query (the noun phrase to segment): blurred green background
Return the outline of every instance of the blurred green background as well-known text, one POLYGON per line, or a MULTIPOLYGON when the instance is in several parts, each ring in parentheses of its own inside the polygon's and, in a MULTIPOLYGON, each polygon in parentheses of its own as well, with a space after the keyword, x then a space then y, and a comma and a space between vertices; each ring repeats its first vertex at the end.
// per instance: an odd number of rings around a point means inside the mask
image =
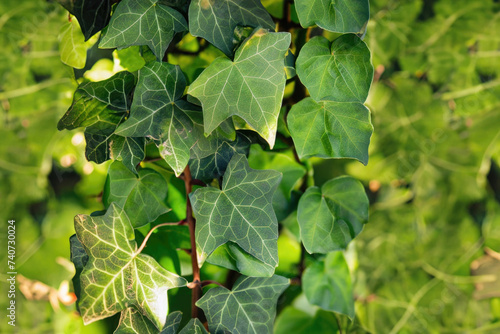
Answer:
MULTIPOLYGON (((365 184, 371 203, 369 223, 347 252, 355 284, 357 318, 348 332, 366 333, 500 333, 500 2, 492 0, 371 0, 371 18, 365 39, 372 51, 376 73, 368 103, 375 129, 370 148, 370 161, 367 168, 356 162, 341 160, 315 161, 315 178, 318 185, 337 175, 351 174, 365 184)), ((1 246, 6 248, 7 220, 15 218, 17 227, 17 271, 22 275, 17 296, 17 324, 14 333, 111 333, 116 318, 84 326, 75 310, 71 289, 72 265, 69 259, 69 236, 73 234, 73 216, 102 209, 100 196, 109 163, 98 165, 86 161, 84 154, 85 141, 81 132, 57 131, 56 123, 70 105, 75 85, 73 69, 60 62, 59 35, 68 15, 56 2, 37 0, 1 0, 0 5, 0 209, 1 246)), ((76 75, 99 78, 117 71, 110 52, 99 50, 94 46, 88 51, 87 66, 76 75), (110 59, 94 64, 102 56, 110 59)), ((298 252, 292 233, 289 238, 280 239, 280 254, 298 252)), ((1 269, 0 309, 5 310, 7 299, 6 270, 1 269)), ((0 333, 13 332, 1 311, 0 333)), ((2 250, 0 268, 6 268, 6 251, 2 250)), ((276 6, 280 1, 262 1, 267 6, 276 6)), ((292 216, 285 225, 295 224, 292 216)))

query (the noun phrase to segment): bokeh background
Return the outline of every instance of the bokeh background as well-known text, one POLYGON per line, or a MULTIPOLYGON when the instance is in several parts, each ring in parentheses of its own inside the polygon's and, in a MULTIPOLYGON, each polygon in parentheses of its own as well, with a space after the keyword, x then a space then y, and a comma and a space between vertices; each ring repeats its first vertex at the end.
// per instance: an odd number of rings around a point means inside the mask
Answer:
MULTIPOLYGON (((371 49, 376 73, 368 103, 375 129, 370 148, 370 163, 365 167, 356 162, 341 160, 316 161, 317 185, 341 174, 349 174, 364 182, 371 202, 369 223, 347 252, 355 284, 357 318, 349 331, 359 333, 500 333, 500 2, 492 0, 370 0, 371 16, 365 40, 371 49)), ((88 213, 102 209, 100 194, 105 181, 108 163, 97 165, 84 159, 84 135, 77 131, 57 132, 56 123, 71 103, 75 76, 101 80, 118 70, 111 52, 90 48, 85 69, 75 72, 60 61, 59 34, 69 15, 54 1, 32 0, 1 0, 0 8, 0 246, 6 245, 7 220, 15 218, 17 226, 17 259, 18 283, 16 332, 21 333, 112 333, 116 318, 84 326, 75 310, 71 284, 74 269, 69 259, 69 238, 73 233, 73 217, 79 213, 88 213)), ((0 309, 5 310, 7 300, 6 249, 0 249, 0 309)), ((282 254, 298 252, 291 233, 280 245, 282 254)), ((0 333, 13 332, 1 311, 0 333)), ((271 7, 279 5, 280 0, 265 0, 264 4, 271 7)), ((293 216, 286 223, 293 233, 293 216)))

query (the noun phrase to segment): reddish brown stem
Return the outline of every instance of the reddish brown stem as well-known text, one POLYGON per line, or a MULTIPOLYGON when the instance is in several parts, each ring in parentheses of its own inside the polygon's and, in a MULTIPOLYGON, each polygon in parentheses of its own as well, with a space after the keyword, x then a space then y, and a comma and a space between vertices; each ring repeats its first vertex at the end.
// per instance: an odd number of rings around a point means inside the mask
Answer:
POLYGON ((192 179, 190 170, 188 165, 186 167, 183 174, 183 179, 185 184, 186 194, 186 221, 188 225, 190 234, 191 248, 191 259, 193 275, 193 281, 196 285, 192 290, 192 310, 191 314, 192 318, 199 318, 199 309, 196 305, 196 303, 201 296, 202 291, 201 288, 200 270, 198 265, 197 256, 195 236, 195 219, 193 218, 192 207, 189 196, 192 190, 192 179))

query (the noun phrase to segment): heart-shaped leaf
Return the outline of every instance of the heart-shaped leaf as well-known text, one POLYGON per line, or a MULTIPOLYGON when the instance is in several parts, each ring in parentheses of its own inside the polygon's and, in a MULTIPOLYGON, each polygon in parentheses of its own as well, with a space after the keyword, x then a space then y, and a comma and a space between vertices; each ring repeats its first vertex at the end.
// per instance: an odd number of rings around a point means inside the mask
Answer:
POLYGON ((326 100, 338 102, 365 102, 373 77, 373 67, 370 60, 370 51, 364 42, 354 34, 345 34, 336 39, 331 43, 325 38, 321 36, 314 37, 303 46, 296 61, 297 74, 308 90, 312 98, 317 101, 326 100))

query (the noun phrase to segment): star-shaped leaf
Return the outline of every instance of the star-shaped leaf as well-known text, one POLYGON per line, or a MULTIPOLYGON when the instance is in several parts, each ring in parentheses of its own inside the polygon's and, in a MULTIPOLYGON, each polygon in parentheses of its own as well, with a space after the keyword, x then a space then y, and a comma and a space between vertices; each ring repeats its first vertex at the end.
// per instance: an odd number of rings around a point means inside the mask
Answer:
POLYGON ((211 289, 195 304, 204 310, 209 326, 210 332, 215 334, 231 332, 232 333, 261 334, 272 333, 274 319, 276 314, 276 306, 278 298, 289 285, 289 279, 279 276, 274 276, 267 278, 255 278, 242 276, 236 281, 232 290, 221 287, 211 289))
POLYGON ((139 71, 138 85, 134 93, 134 97, 131 109, 131 116, 117 129, 116 134, 129 137, 148 137, 155 140, 162 156, 177 175, 181 174, 189 160, 191 147, 196 143, 198 137, 203 135, 202 130, 195 126, 193 119, 202 124, 200 108, 181 99, 186 85, 186 81, 179 67, 168 63, 150 62, 139 71))
POLYGON ((99 47, 104 48, 123 48, 134 45, 148 45, 156 56, 158 61, 161 61, 168 46, 176 33, 188 30, 187 22, 183 16, 176 10, 164 5, 158 0, 123 0, 117 6, 112 16, 110 23, 103 32, 99 47))
POLYGON ((345 34, 336 39, 331 43, 325 38, 321 36, 314 37, 303 46, 296 61, 297 74, 308 90, 312 98, 317 101, 326 100, 338 102, 365 102, 373 77, 373 68, 370 58, 370 51, 364 42, 354 34, 345 34))
POLYGON ((354 316, 354 298, 349 269, 342 252, 334 252, 328 254, 324 260, 315 262, 304 271, 302 281, 302 287, 307 298, 311 304, 319 306, 323 309, 326 310, 344 314, 352 319, 354 316))
POLYGON ((111 0, 57 0, 60 4, 76 17, 78 21, 86 40, 90 39, 95 34, 103 29, 109 22, 111 10, 111 0))
POLYGON ((178 311, 171 313, 167 316, 165 327, 160 331, 156 327, 149 319, 134 308, 132 306, 121 312, 119 324, 113 334, 176 334, 182 318, 182 313, 178 311))
POLYGON ((222 190, 211 187, 200 188, 191 194, 191 200, 197 221, 196 230, 196 239, 197 245, 200 250, 198 260, 201 264, 217 247, 229 241, 236 243, 246 252, 263 262, 276 267, 278 262, 277 244, 278 232, 278 223, 272 205, 272 197, 281 179, 281 173, 271 170, 254 170, 249 167, 246 157, 240 154, 235 154, 229 164, 223 178, 222 190))
POLYGON ((167 183, 161 174, 151 169, 146 168, 139 171, 137 176, 129 170, 120 161, 116 161, 111 164, 108 173, 108 177, 103 195, 103 202, 107 207, 113 202, 122 207, 127 215, 133 218, 132 225, 136 228, 146 224, 152 222, 162 214, 170 210, 165 203, 167 195, 167 183))
POLYGON ((198 99, 203 106, 204 124, 205 133, 209 134, 214 130, 226 119, 234 115, 241 117, 273 147, 276 135, 277 123, 285 87, 286 77, 284 66, 284 58, 290 44, 291 37, 289 33, 268 33, 262 29, 257 29, 237 50, 233 61, 223 57, 218 58, 207 67, 189 88, 188 93, 198 99))
POLYGON ((133 228, 124 210, 112 203, 104 216, 95 216, 79 215, 75 217, 75 226, 76 234, 88 255, 89 259, 80 276, 81 286, 81 299, 79 304, 83 321, 87 324, 113 315, 129 307, 133 306, 152 321, 158 329, 163 327, 168 313, 168 301, 167 290, 186 285, 185 279, 167 271, 163 268, 151 257, 143 254, 138 254, 133 228))
POLYGON ((321 188, 315 187, 311 187, 304 193, 300 199, 298 209, 298 219, 300 230, 301 238, 305 248, 309 253, 326 253, 341 249, 345 249, 350 241, 358 235, 361 231, 368 218, 368 210, 369 202, 362 184, 351 177, 344 176, 333 179, 325 183, 321 188))
POLYGON ((195 318, 196 319, 191 319, 188 323, 179 333, 180 334, 208 334, 208 333, 203 325, 200 321, 199 319, 195 318))
POLYGON ((316 25, 326 30, 334 32, 346 33, 351 32, 353 33, 360 32, 366 24, 369 18, 369 0, 295 0, 296 11, 301 25, 305 28, 316 25))
POLYGON ((373 129, 370 118, 370 111, 361 103, 334 102, 328 101, 316 102, 311 98, 306 98, 293 106, 288 115, 287 122, 298 154, 301 159, 315 156, 323 158, 354 158, 366 165, 369 157, 368 150, 373 129))
POLYGON ((211 0, 192 0, 189 9, 189 30, 192 35, 204 38, 222 51, 229 57, 233 56, 234 42, 234 30, 238 26, 260 27, 271 30, 275 30, 275 25, 271 17, 259 0, 219 0, 215 1, 211 0))

